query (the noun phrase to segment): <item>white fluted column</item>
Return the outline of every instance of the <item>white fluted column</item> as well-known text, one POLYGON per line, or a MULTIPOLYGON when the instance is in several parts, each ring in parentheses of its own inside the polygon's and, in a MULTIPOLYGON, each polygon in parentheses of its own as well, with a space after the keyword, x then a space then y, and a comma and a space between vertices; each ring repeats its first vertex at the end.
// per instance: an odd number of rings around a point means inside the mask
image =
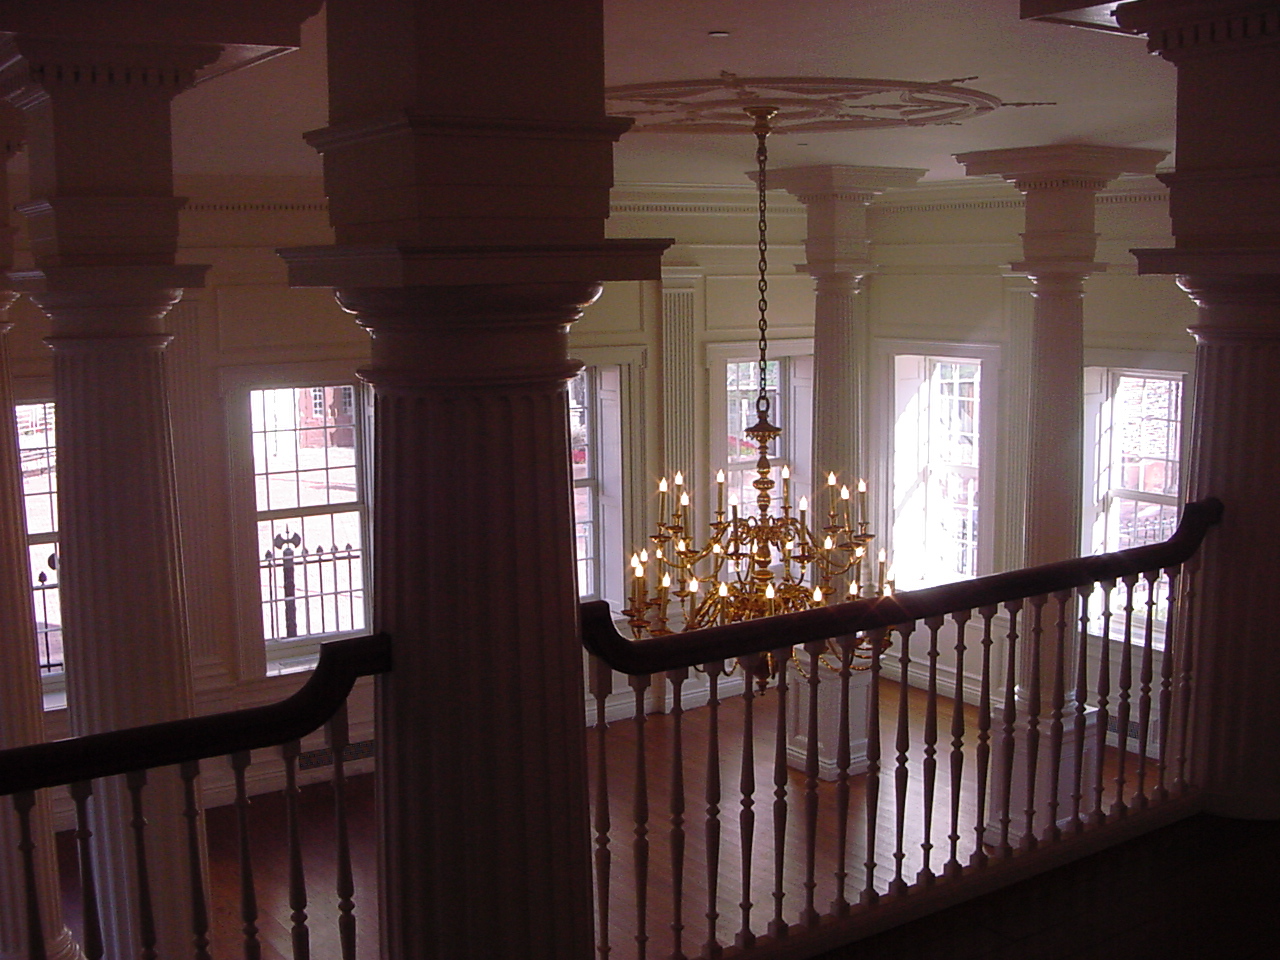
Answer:
MULTIPOLYGON (((0 550, 0 665, 0 750, 44 741, 42 693, 32 600, 26 526, 22 501, 21 464, 16 442, 13 394, 4 335, 13 327, 5 315, 18 295, 7 288, 7 277, 0 282, 0 550)), ((20 960, 28 956, 27 892, 19 849, 20 827, 8 797, 0 801, 0 960, 20 960)), ((45 954, 52 960, 73 960, 81 955, 79 947, 63 922, 54 855, 52 825, 47 796, 41 793, 32 812, 32 833, 37 846, 36 879, 45 954)), ((21 114, 8 104, 0 104, 0 272, 12 267, 14 230, 9 223, 8 161, 20 149, 25 132, 21 114)))
POLYGON ((1280 250, 1270 258, 1276 271, 1273 275, 1180 275, 1179 282, 1200 306, 1200 317, 1192 331, 1197 343, 1189 499, 1216 496, 1228 505, 1222 522, 1201 548, 1189 630, 1196 639, 1196 752, 1214 813, 1268 819, 1280 817, 1280 670, 1280 658, 1274 654, 1274 622, 1267 599, 1273 595, 1277 573, 1273 557, 1280 538, 1280 506, 1275 497, 1274 465, 1280 463, 1280 429, 1274 416, 1276 370, 1280 370, 1280 250))
MULTIPOLYGON (((13 395, 4 336, 12 326, 5 317, 17 294, 6 288, 8 279, 0 280, 0 551, 0 707, 0 750, 44 741, 42 695, 31 592, 21 482, 21 465, 16 442, 13 395)), ((26 897, 21 859, 18 853, 19 826, 8 797, 0 801, 0 960, 20 960, 28 956, 26 897)), ((72 960, 80 955, 79 947, 63 922, 54 856, 52 828, 47 798, 42 794, 32 814, 33 836, 37 845, 37 883, 45 954, 53 960, 72 960)), ((20 149, 26 129, 19 111, 0 102, 0 272, 12 267, 14 230, 9 223, 8 161, 20 149)))
POLYGON ((768 172, 767 185, 785 189, 805 205, 807 214, 806 263, 796 267, 815 279, 813 427, 811 471, 815 491, 828 471, 836 471, 850 485, 871 471, 866 438, 870 335, 864 291, 865 278, 873 271, 866 211, 873 198, 888 189, 913 185, 926 171, 918 169, 837 165, 777 169, 768 172))
POLYGON ((1280 820, 1280 660, 1272 599, 1279 574, 1280 506, 1275 496, 1275 465, 1280 462, 1280 422, 1274 414, 1280 349, 1280 141, 1269 134, 1280 122, 1280 98, 1257 95, 1280 87, 1280 2, 1234 5, 1206 0, 1144 0, 1119 6, 1118 23, 1148 36, 1148 48, 1177 66, 1177 171, 1160 177, 1169 187, 1174 248, 1135 250, 1141 274, 1173 274, 1200 308, 1192 333, 1197 342, 1192 439, 1188 452, 1188 498, 1217 497, 1226 505, 1222 522, 1206 539, 1199 554, 1187 634, 1194 653, 1194 783, 1206 789, 1206 807, 1215 814, 1280 820))
POLYGON ((1162 151, 1082 145, 1053 145, 972 152, 955 157, 971 176, 998 174, 1012 183, 1026 196, 1022 261, 1010 265, 1015 272, 1028 274, 1035 286, 1027 377, 1029 440, 1026 487, 1025 564, 1034 565, 1078 556, 1081 542, 1081 505, 1083 462, 1083 282, 1090 274, 1104 270, 1107 265, 1094 262, 1096 243, 1094 205, 1097 192, 1122 173, 1151 173, 1166 154, 1162 151))
POLYGON ((307 139, 323 153, 335 246, 283 250, 292 284, 332 286, 373 336, 369 379, 375 387, 374 627, 392 635, 394 669, 376 681, 383 955, 388 960, 586 960, 591 955, 592 914, 581 652, 577 633, 565 383, 578 367, 567 356, 567 328, 605 279, 658 279, 664 241, 604 240, 613 141, 628 125, 603 114, 603 35, 601 0, 559 0, 551 17, 544 5, 506 5, 500 18, 482 4, 442 4, 433 0, 384 0, 373 19, 364 0, 328 0, 330 124, 307 139), (450 84, 421 82, 439 75, 441 61, 450 65, 450 84), (459 56, 456 37, 468 37, 465 56, 459 56))
MULTIPOLYGON (((1122 173, 1151 173, 1165 154, 1160 151, 1080 145, 1054 145, 985 151, 956 155, 969 175, 1001 175, 1025 195, 1024 259, 1011 265, 1011 270, 1028 275, 1033 283, 1031 328, 1025 340, 1027 367, 1019 381, 1026 385, 1027 448, 1023 561, 1028 567, 1080 555, 1083 463, 1084 280, 1107 267, 1094 261, 1096 242, 1094 205, 1097 192, 1122 173)), ((1061 761, 1057 772, 1043 759, 1050 755, 1053 665, 1059 653, 1054 629, 1045 629, 1041 644, 1036 644, 1024 617, 1017 648, 1014 756, 1010 767, 999 757, 993 767, 989 823, 994 827, 1007 817, 1012 840, 1044 835, 1050 824, 1052 781, 1058 779, 1058 811, 1071 811, 1070 796, 1090 768, 1091 737, 1086 726, 1083 765, 1075 769, 1074 729, 1066 732, 1058 746, 1061 761), (1011 782, 1011 810, 1004 807, 1005 785, 1011 782)), ((1074 663, 1070 626, 1062 662, 1074 663)), ((1059 717, 1069 715, 1076 707, 1071 701, 1058 706, 1059 717)))
MULTIPOLYGON (((27 217, 36 270, 11 274, 15 288, 26 291, 50 317, 58 423, 60 582, 69 720, 74 735, 129 727, 189 716, 193 707, 164 360, 165 315, 186 287, 202 285, 204 266, 175 266, 180 199, 172 195, 169 103, 217 53, 218 47, 188 43, 120 44, 19 34, 9 39, 10 100, 25 110, 31 129, 31 199, 20 208, 27 217)), ((98 783, 90 811, 104 945, 110 956, 141 956, 146 933, 135 870, 130 801, 122 781, 98 783)), ((181 785, 173 771, 154 772, 145 793, 149 878, 157 948, 162 956, 187 955, 192 945, 191 900, 181 785)))
POLYGON ((341 300, 373 334, 373 364, 363 375, 376 389, 374 569, 376 623, 395 638, 395 669, 382 680, 378 693, 380 771, 397 786, 382 798, 383 899, 392 957, 588 957, 591 923, 580 650, 577 645, 570 486, 566 447, 566 383, 578 366, 566 359, 566 326, 599 291, 595 284, 532 284, 511 286, 339 291, 341 300))

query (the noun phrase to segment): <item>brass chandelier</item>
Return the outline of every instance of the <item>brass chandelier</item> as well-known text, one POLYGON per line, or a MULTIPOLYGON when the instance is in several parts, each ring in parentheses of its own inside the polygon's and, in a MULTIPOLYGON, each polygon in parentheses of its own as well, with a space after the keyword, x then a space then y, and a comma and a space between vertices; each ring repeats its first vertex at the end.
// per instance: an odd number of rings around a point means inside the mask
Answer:
MULTIPOLYGON (((858 480, 852 490, 833 473, 827 474, 825 494, 794 502, 789 467, 780 466, 781 491, 778 497, 768 448, 783 432, 770 421, 771 403, 766 386, 767 344, 767 139, 776 107, 755 104, 744 109, 754 119, 759 213, 758 270, 759 392, 755 402, 756 423, 744 432, 757 447, 755 516, 748 505, 726 504, 726 472, 716 473, 716 508, 706 537, 695 540, 690 513, 692 494, 680 472, 658 482, 659 519, 649 547, 632 555, 628 606, 623 610, 635 638, 651 637, 804 610, 834 602, 891 592, 882 551, 874 570, 867 554, 874 536, 869 530, 866 481, 858 480)), ((770 659, 769 673, 779 669, 770 659)))

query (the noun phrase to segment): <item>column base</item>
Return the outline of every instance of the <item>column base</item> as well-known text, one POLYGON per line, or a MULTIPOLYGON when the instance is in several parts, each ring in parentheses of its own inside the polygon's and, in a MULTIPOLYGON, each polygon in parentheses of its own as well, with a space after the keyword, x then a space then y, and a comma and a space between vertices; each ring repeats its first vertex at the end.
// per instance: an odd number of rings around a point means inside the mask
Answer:
MULTIPOLYGON (((818 711, 817 736, 818 772, 819 780, 836 781, 841 773, 838 760, 842 682, 839 674, 824 668, 820 672, 817 687, 818 711)), ((847 696, 848 701, 849 775, 858 775, 866 772, 869 762, 867 757, 871 676, 869 671, 851 671, 847 696)), ((790 767, 804 772, 808 762, 809 737, 810 683, 792 662, 788 668, 790 672, 787 717, 787 760, 790 767)))
POLYGON ((988 797, 986 831, 987 845, 999 847, 1006 843, 1004 823, 1008 820, 1007 844, 1020 847, 1033 839, 1039 840, 1047 837, 1051 818, 1060 831, 1069 828, 1076 819, 1076 792, 1080 794, 1081 817, 1085 819, 1097 782, 1097 731, 1099 719, 1097 708, 1087 708, 1082 732, 1077 730, 1073 718, 1065 721, 1059 757, 1056 810, 1051 813, 1052 771, 1048 724, 1042 719, 1036 733, 1037 746, 1033 805, 1029 822, 1027 805, 1031 735, 1025 719, 1016 720, 1013 731, 1012 781, 999 744, 999 733, 994 737, 991 779, 988 797), (1081 754, 1082 776, 1077 782, 1076 754, 1081 735, 1083 739, 1081 754))

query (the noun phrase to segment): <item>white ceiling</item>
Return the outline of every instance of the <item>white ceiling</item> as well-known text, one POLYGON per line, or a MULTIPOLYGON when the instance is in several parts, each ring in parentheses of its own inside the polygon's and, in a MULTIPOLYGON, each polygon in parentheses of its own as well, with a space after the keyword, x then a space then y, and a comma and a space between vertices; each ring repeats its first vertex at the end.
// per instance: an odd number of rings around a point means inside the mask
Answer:
MULTIPOLYGON (((931 180, 961 179, 964 171, 950 156, 965 151, 1068 142, 1173 150, 1174 73, 1171 65, 1147 54, 1142 39, 1019 19, 1015 0, 606 0, 607 83, 711 79, 726 70, 742 76, 825 76, 927 81, 976 76, 965 84, 1006 101, 1053 101, 1056 106, 1006 107, 958 125, 777 136, 771 140, 771 165, 850 164, 926 168, 931 180), (728 31, 729 37, 709 37, 709 31, 728 31)), ((325 125, 323 17, 306 24, 302 50, 215 80, 180 96, 174 105, 175 163, 180 173, 319 174, 319 157, 301 141, 301 133, 325 125)), ((630 132, 615 149, 617 182, 744 184, 753 148, 745 136, 630 132)))

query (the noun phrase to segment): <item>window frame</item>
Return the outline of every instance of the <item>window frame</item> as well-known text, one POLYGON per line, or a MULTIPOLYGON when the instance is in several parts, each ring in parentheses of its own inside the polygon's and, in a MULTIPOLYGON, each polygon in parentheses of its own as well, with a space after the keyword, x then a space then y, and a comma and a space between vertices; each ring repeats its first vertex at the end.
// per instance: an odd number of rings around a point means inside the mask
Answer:
MULTIPOLYGON (((1086 351, 1084 373, 1084 444, 1081 516, 1081 554, 1087 556, 1106 549, 1106 541, 1098 542, 1099 532, 1105 538, 1105 517, 1112 488, 1103 491, 1099 483, 1103 467, 1101 461, 1102 432, 1099 427, 1102 406, 1111 394, 1113 377, 1131 375, 1154 379, 1181 378, 1181 418, 1179 436, 1178 494, 1174 498, 1179 509, 1186 500, 1189 463, 1186 454, 1190 440, 1194 385, 1194 355, 1174 353, 1144 353, 1125 351, 1086 351)), ((1163 598, 1155 603, 1152 639, 1153 649, 1158 657, 1163 655, 1167 604, 1163 598)), ((1122 643, 1124 588, 1118 587, 1112 602, 1111 640, 1115 643, 1122 643)), ((1139 603, 1145 609, 1144 588, 1141 580, 1135 592, 1135 617, 1140 615, 1139 603)), ((1091 609, 1090 632, 1100 621, 1100 606, 1091 609)))
MULTIPOLYGON (((812 338, 787 338, 768 342, 768 360, 780 362, 779 409, 770 411, 774 424, 782 429, 782 446, 771 449, 770 461, 775 470, 785 464, 791 469, 792 502, 798 503, 801 496, 812 496, 812 422, 814 371, 812 338)), ((753 472, 755 467, 730 462, 728 447, 729 428, 727 375, 730 363, 759 363, 758 340, 709 343, 706 347, 706 365, 708 372, 708 476, 689 478, 697 498, 698 517, 710 518, 714 509, 714 476, 719 469, 753 472)), ((750 509, 752 504, 744 503, 742 509, 750 509)))
POLYGON ((1001 345, 988 342, 882 339, 873 342, 873 361, 877 372, 872 382, 882 385, 875 392, 870 447, 880 459, 874 466, 873 510, 877 519, 871 530, 878 536, 871 549, 884 549, 899 589, 914 589, 924 585, 903 577, 902 558, 896 554, 894 539, 897 513, 895 475, 897 453, 896 425, 900 410, 898 371, 899 357, 917 357, 944 360, 975 360, 981 363, 981 382, 977 416, 978 446, 978 479, 976 536, 976 567, 973 577, 995 572, 1005 529, 997 509, 996 493, 1007 473, 999 441, 1003 374, 1001 345))
POLYGON ((572 346, 569 353, 585 366, 595 368, 597 385, 596 435, 599 444, 596 509, 597 541, 596 598, 605 600, 617 615, 626 605, 624 572, 628 546, 636 534, 647 535, 642 492, 648 488, 647 456, 645 382, 648 352, 643 348, 626 346, 572 346))
MULTIPOLYGON (((55 405, 55 432, 56 428, 56 402, 53 396, 52 383, 46 378, 13 378, 13 397, 15 424, 17 407, 41 404, 55 405)), ((65 707, 66 690, 65 663, 63 669, 46 671, 41 667, 40 676, 45 711, 65 707)), ((52 544, 56 556, 60 531, 56 529, 50 533, 31 534, 27 520, 24 489, 23 520, 28 551, 36 544, 52 544)), ((34 585, 31 585, 33 618, 37 613, 35 602, 34 585)), ((56 478, 52 495, 56 498, 56 478)), ((41 654, 37 650, 37 662, 41 662, 41 654)), ((40 639, 37 632, 37 644, 40 639)))
POLYGON ((372 505, 372 390, 358 378, 352 363, 332 361, 223 369, 221 382, 230 456, 231 493, 235 520, 232 541, 237 632, 241 641, 237 645, 240 674, 249 677, 271 676, 309 669, 315 665, 320 644, 329 640, 367 634, 371 627, 371 579, 373 563, 370 517, 372 505), (258 514, 250 398, 253 390, 352 386, 358 495, 355 502, 332 505, 342 511, 353 509, 360 513, 361 535, 360 551, 363 579, 364 627, 276 640, 267 638, 263 623, 258 534, 258 514))

